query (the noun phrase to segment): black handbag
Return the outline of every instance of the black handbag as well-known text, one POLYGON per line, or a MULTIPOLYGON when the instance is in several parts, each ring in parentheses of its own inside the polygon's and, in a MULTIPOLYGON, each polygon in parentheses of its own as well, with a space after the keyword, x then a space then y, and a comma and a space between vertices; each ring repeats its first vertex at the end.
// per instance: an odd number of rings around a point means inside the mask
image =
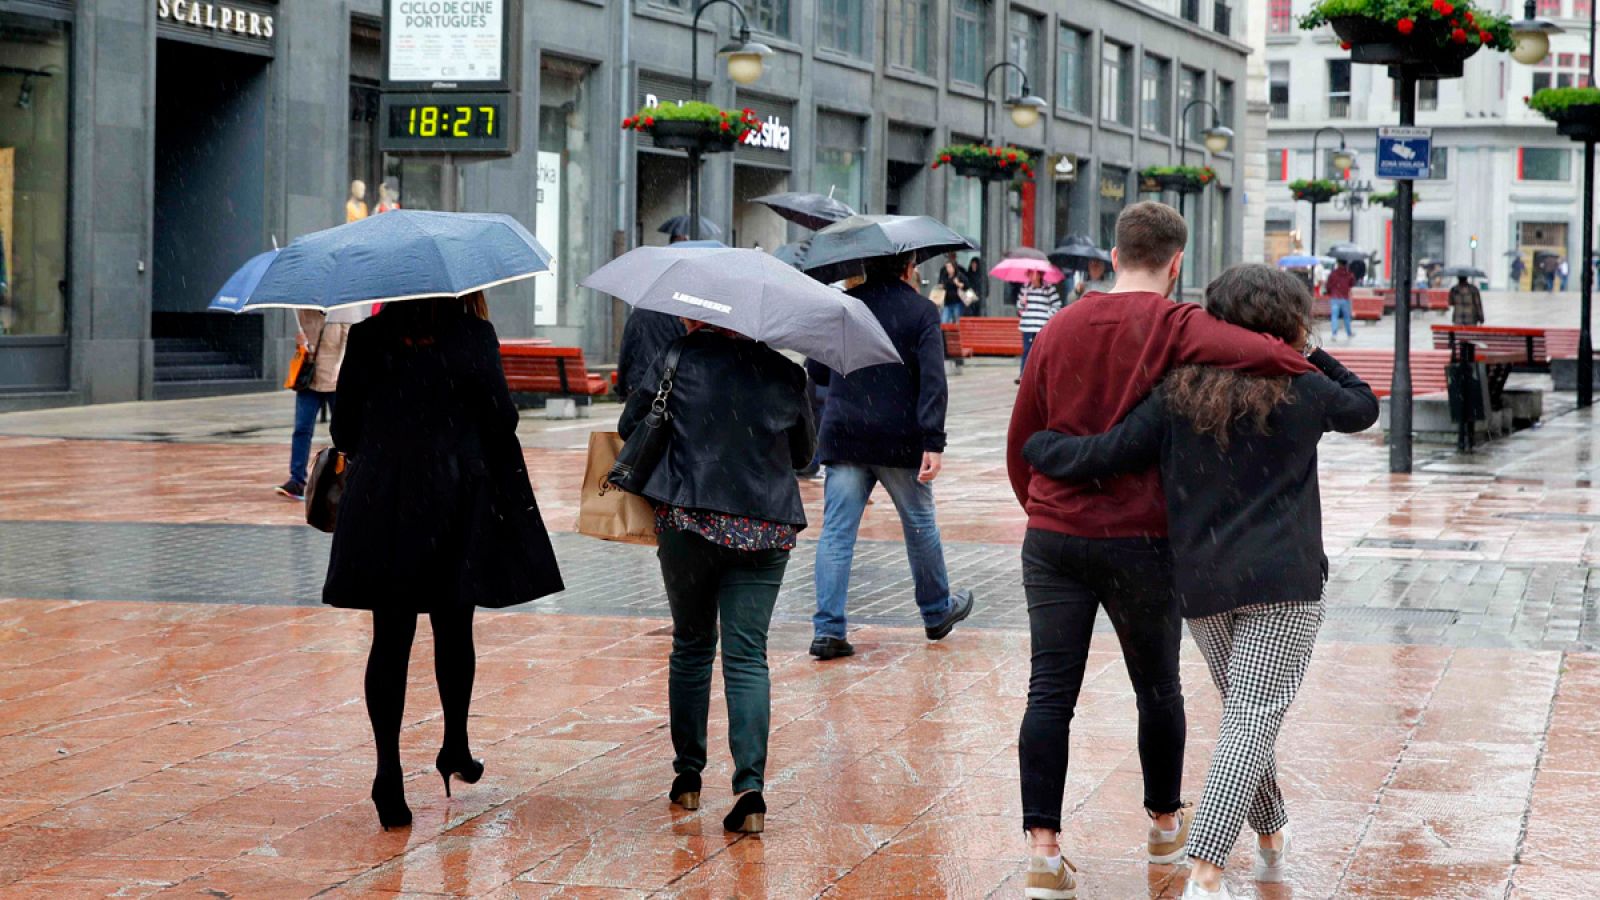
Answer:
POLYGON ((348 459, 344 454, 331 446, 318 452, 311 466, 305 490, 305 510, 307 524, 322 532, 331 533, 335 530, 340 502, 346 486, 348 459))
POLYGON ((322 345, 321 343, 327 327, 327 317, 324 313, 324 320, 319 332, 315 351, 307 351, 300 365, 296 371, 290 388, 296 392, 310 391, 315 378, 317 359, 322 345))
POLYGON ((658 391, 649 411, 623 445, 607 479, 616 487, 634 494, 641 494, 651 475, 665 453, 670 433, 671 412, 668 408, 676 370, 679 363, 683 343, 681 339, 672 344, 666 352, 663 372, 658 391))

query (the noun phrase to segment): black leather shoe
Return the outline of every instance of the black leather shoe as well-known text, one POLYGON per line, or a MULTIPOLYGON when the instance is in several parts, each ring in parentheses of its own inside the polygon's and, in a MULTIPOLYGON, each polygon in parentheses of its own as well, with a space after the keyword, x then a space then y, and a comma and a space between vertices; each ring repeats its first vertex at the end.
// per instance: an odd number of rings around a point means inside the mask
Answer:
POLYGON ((969 590, 962 590, 951 594, 951 608, 942 621, 936 625, 926 626, 925 630, 928 640, 937 641, 949 635, 956 624, 968 618, 973 610, 975 599, 973 593, 969 590))
POLYGON ((855 649, 848 641, 840 638, 826 637, 817 637, 810 646, 810 655, 824 661, 853 655, 855 649))

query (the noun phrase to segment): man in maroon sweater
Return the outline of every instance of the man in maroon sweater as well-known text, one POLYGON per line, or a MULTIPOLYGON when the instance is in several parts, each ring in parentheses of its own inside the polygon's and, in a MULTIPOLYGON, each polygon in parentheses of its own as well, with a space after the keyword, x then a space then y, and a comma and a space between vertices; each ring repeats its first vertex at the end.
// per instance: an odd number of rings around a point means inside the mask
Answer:
POLYGON ((1107 431, 1144 398, 1171 368, 1204 363, 1268 375, 1297 374, 1312 369, 1303 356, 1280 341, 1215 320, 1198 305, 1173 303, 1169 298, 1180 276, 1188 228, 1175 209, 1148 201, 1127 208, 1118 219, 1113 257, 1117 283, 1110 293, 1091 292, 1056 316, 1035 339, 1032 364, 1024 371, 1007 438, 1007 465, 1012 488, 1030 518, 1021 554, 1032 641, 1032 671, 1019 748, 1024 825, 1032 848, 1028 887, 1060 892, 1072 884, 1071 870, 1061 863, 1058 837, 1068 757, 1069 725, 1082 684, 1095 616, 1103 605, 1116 630, 1139 706, 1138 745, 1145 785, 1144 805, 1153 820, 1147 840, 1152 864, 1181 860, 1190 818, 1180 796, 1186 728, 1178 662, 1182 623, 1172 588, 1163 487, 1155 469, 1092 483, 1070 484, 1034 472, 1021 454, 1026 439, 1044 429, 1085 436, 1107 431))

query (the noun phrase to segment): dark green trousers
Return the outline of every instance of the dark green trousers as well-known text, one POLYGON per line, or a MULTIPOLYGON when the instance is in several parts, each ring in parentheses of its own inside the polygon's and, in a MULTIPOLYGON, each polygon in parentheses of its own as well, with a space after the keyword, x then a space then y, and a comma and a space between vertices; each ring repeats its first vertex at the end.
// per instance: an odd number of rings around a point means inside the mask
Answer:
POLYGON ((728 708, 730 749, 735 766, 733 789, 735 793, 762 789, 770 728, 770 678, 767 656, 768 631, 790 552, 779 550, 748 552, 722 548, 694 534, 669 529, 658 537, 658 554, 675 629, 669 668, 670 729, 675 752, 674 771, 701 773, 707 760, 707 728, 713 667, 720 631, 725 692, 728 708))

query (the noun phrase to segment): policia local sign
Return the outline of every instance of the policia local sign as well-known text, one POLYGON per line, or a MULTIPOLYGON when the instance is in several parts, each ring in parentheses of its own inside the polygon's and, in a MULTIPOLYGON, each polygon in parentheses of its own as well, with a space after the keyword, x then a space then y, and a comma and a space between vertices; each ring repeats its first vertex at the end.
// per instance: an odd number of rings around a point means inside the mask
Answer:
POLYGON ((518 147, 517 93, 519 55, 514 35, 520 33, 520 3, 516 0, 386 0, 383 25, 384 77, 380 106, 379 149, 390 153, 504 156, 514 153, 518 147))

